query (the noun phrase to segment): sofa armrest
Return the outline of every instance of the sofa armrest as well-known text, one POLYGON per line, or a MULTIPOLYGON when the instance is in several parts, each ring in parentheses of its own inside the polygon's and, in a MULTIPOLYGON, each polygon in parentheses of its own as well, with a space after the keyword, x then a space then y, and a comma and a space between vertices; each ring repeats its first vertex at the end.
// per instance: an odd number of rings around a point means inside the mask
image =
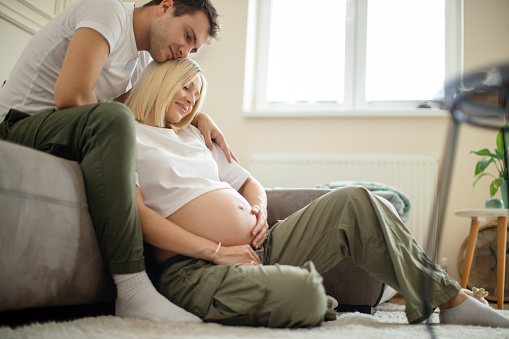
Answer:
POLYGON ((49 306, 71 305, 115 300, 115 287, 102 259, 93 227, 89 216, 81 170, 78 163, 66 160, 23 146, 0 140, 0 271, 4 272, 0 277, 0 311, 49 306))

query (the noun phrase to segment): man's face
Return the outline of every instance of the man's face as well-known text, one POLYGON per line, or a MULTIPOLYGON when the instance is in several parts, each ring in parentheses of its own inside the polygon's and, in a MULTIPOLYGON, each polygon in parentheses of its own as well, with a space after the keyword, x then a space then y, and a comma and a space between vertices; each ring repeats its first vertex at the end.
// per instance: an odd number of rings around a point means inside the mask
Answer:
POLYGON ((149 36, 149 45, 148 50, 154 60, 159 62, 180 57, 185 58, 191 53, 198 51, 207 41, 209 37, 209 22, 205 12, 198 11, 191 15, 187 14, 177 17, 173 16, 173 7, 168 7, 161 15, 150 27, 149 36))

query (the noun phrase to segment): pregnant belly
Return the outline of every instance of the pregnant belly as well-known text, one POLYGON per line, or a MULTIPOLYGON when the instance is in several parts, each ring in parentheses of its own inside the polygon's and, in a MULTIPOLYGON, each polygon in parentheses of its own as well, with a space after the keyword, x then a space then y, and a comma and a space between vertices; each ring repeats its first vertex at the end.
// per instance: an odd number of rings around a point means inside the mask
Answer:
POLYGON ((243 196, 233 189, 219 189, 204 194, 194 199, 185 205, 168 217, 169 220, 186 229, 196 234, 216 242, 221 242, 225 246, 250 244, 252 239, 251 232, 256 223, 256 216, 251 213, 251 206, 243 196))

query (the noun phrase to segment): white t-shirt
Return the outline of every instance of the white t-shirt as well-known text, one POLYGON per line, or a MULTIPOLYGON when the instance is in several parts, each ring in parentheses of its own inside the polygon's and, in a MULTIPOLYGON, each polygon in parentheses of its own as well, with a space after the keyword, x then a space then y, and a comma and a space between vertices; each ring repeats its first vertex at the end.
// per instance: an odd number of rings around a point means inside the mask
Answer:
POLYGON ((99 102, 108 101, 115 98, 129 90, 137 79, 141 72, 151 60, 149 53, 144 51, 138 53, 136 45, 133 28, 133 19, 134 3, 125 3, 120 0, 79 0, 70 6, 52 20, 38 32, 34 36, 25 48, 9 76, 5 85, 0 91, 0 122, 4 119, 10 108, 15 108, 29 114, 34 114, 50 109, 56 108, 54 100, 54 87, 61 68, 68 45, 75 31, 79 28, 87 27, 96 30, 108 41, 110 48, 110 53, 106 60, 104 67, 94 88, 99 102))
POLYGON ((136 183, 142 192, 145 204, 165 218, 173 213, 190 201, 208 192, 219 189, 234 189, 238 191, 250 174, 236 162, 228 163, 222 149, 214 143, 212 153, 205 145, 204 139, 199 130, 191 125, 177 134, 171 129, 159 128, 136 123, 136 183))

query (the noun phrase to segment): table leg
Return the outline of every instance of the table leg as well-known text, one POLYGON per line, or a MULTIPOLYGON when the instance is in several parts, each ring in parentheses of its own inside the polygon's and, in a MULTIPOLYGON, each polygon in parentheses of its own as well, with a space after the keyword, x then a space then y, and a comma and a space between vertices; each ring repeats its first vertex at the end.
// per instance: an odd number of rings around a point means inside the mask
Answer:
POLYGON ((506 259, 507 235, 507 216, 498 217, 497 234, 497 309, 503 309, 504 299, 505 281, 506 259))
POLYGON ((472 217, 471 222, 470 234, 468 240, 467 248, 466 253, 463 269, 463 273, 460 286, 463 288, 467 288, 468 279, 470 272, 475 248, 479 229, 479 222, 477 217, 472 217))

